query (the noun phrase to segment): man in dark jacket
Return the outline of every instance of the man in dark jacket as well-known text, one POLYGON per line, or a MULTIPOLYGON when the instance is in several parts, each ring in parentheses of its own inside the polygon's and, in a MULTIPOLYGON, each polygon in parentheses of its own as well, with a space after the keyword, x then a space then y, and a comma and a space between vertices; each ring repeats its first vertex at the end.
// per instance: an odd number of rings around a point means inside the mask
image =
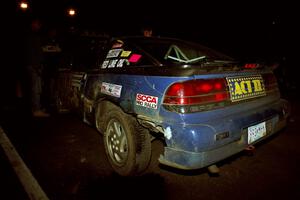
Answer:
POLYGON ((29 77, 30 86, 31 102, 32 113, 34 117, 48 117, 49 115, 43 108, 41 102, 41 98, 43 85, 42 79, 43 67, 42 62, 43 64, 43 54, 42 47, 43 43, 41 31, 42 25, 39 19, 36 18, 31 21, 31 29, 28 33, 26 40, 26 64, 29 77))

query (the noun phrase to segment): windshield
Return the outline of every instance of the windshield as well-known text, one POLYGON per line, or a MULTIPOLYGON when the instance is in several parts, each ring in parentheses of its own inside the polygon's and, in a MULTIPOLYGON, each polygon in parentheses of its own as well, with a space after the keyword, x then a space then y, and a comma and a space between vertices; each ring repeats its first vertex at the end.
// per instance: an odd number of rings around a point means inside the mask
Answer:
POLYGON ((174 39, 170 39, 152 38, 148 39, 144 38, 143 40, 136 40, 131 42, 133 42, 142 49, 148 53, 162 64, 178 63, 183 64, 198 64, 208 60, 211 61, 230 61, 234 60, 230 57, 221 53, 211 49, 198 44, 174 39))

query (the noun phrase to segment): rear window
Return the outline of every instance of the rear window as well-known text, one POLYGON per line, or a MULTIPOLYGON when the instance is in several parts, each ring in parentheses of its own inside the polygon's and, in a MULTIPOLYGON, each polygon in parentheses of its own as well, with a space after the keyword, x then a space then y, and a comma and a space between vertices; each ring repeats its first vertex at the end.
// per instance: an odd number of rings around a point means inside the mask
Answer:
POLYGON ((209 48, 195 43, 185 41, 173 39, 151 39, 146 38, 142 39, 130 40, 130 42, 138 46, 158 61, 163 64, 177 63, 184 64, 198 64, 206 60, 214 61, 218 60, 223 61, 232 61, 233 58, 209 48))

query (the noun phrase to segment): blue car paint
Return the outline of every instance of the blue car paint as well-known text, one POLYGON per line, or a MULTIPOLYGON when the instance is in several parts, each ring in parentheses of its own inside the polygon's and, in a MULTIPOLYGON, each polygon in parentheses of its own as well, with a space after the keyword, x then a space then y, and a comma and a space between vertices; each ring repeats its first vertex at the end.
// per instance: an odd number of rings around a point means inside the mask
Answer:
POLYGON ((229 145, 241 139, 245 128, 263 121, 271 120, 271 124, 272 130, 276 130, 276 125, 281 114, 282 116, 282 103, 279 98, 279 92, 274 95, 257 98, 255 101, 243 102, 219 109, 201 112, 182 114, 166 110, 162 105, 165 91, 172 83, 195 79, 200 79, 221 78, 233 76, 245 76, 256 75, 258 72, 246 72, 238 73, 233 73, 211 74, 197 75, 186 77, 146 76, 140 75, 110 74, 88 75, 87 80, 93 83, 97 83, 94 96, 88 96, 88 88, 85 89, 85 95, 90 98, 99 98, 106 97, 120 106, 125 112, 134 114, 138 116, 145 116, 153 121, 157 126, 161 126, 164 130, 169 129, 171 134, 171 138, 166 138, 166 143, 165 154, 159 159, 162 163, 184 169, 193 169, 206 166, 213 162, 218 161, 240 151, 248 145, 245 141, 239 143, 238 148, 231 148, 225 152, 214 154, 206 158, 205 153, 211 151, 215 151, 219 148, 229 145), (158 97, 157 109, 143 107, 136 104, 136 94, 138 93, 158 97), (102 82, 104 82, 121 85, 122 89, 120 98, 112 97, 102 94, 100 90, 102 82), (216 134, 229 132, 229 137, 219 141, 215 140, 216 134))
MULTIPOLYGON (((164 164, 172 166, 183 169, 195 169, 205 167, 226 158, 243 150, 248 146, 247 141, 247 129, 241 129, 236 132, 241 135, 239 139, 230 139, 226 145, 221 145, 217 148, 211 148, 208 150, 198 151, 200 152, 182 150, 176 147, 175 148, 167 146, 165 149, 164 156, 159 157, 159 161, 164 164)), ((275 133, 281 129, 285 126, 285 120, 279 121, 279 117, 276 115, 267 121, 271 130, 266 136, 257 141, 263 140, 275 133)), ((178 141, 183 138, 189 138, 189 134, 182 137, 177 137, 178 141)), ((195 137, 190 137, 191 138, 195 137)))
MULTIPOLYGON (((258 107, 254 110, 250 105, 248 109, 248 107, 244 105, 239 105, 234 114, 229 114, 225 116, 215 117, 212 115, 218 116, 217 114, 220 110, 210 111, 210 115, 206 115, 201 113, 186 114, 185 119, 180 124, 179 120, 178 123, 164 121, 164 127, 171 127, 172 131, 172 137, 171 142, 167 140, 169 146, 174 148, 179 149, 186 151, 197 152, 214 149, 240 138, 242 129, 276 116, 280 114, 281 110, 280 104, 277 102, 267 106, 265 105, 258 107), (223 140, 217 141, 215 140, 215 136, 217 133, 221 133, 229 131, 229 137, 223 140), (194 119, 198 119, 198 123, 193 123, 197 120, 194 119)), ((229 108, 223 108, 226 109, 231 109, 229 108)))
MULTIPOLYGON (((198 66, 194 65, 172 66, 165 65, 161 67, 159 62, 156 62, 152 65, 147 67, 138 65, 134 66, 123 66, 118 68, 122 72, 115 72, 116 68, 110 68, 102 69, 102 65, 98 65, 96 71, 92 72, 87 72, 81 81, 80 88, 75 89, 69 86, 70 91, 66 92, 66 98, 71 99, 69 94, 72 94, 72 101, 77 100, 87 100, 88 104, 88 112, 97 106, 97 103, 103 100, 107 100, 122 108, 123 111, 134 116, 139 120, 147 120, 152 122, 165 136, 166 145, 164 153, 159 160, 161 163, 180 168, 187 169, 192 169, 204 167, 228 157, 242 150, 248 146, 247 139, 247 127, 257 124, 264 121, 267 121, 269 133, 264 137, 259 140, 262 140, 279 130, 284 126, 286 117, 283 113, 286 102, 280 99, 279 91, 269 95, 231 104, 222 108, 200 112, 188 113, 184 113, 172 112, 166 109, 163 105, 164 94, 169 86, 176 82, 182 82, 187 80, 200 79, 207 79, 258 75, 264 73, 270 73, 269 69, 254 70, 244 69, 233 70, 234 64, 224 67, 222 63, 211 63, 217 66, 198 66), (136 100, 138 94, 142 94, 157 97, 157 109, 149 108, 139 105, 136 100), (122 86, 121 93, 119 97, 114 96, 101 93, 101 87, 103 82, 122 86), (228 137, 216 141, 216 134, 228 133, 228 137), (148 73, 156 70, 160 73, 148 73), (171 72, 159 74, 164 71, 171 72), (177 74, 172 72, 178 70, 177 74), (80 94, 74 95, 77 91, 80 94)), ((69 80, 72 80, 72 72, 66 72, 69 80)), ((137 52, 144 57, 148 57, 142 52, 137 52)))

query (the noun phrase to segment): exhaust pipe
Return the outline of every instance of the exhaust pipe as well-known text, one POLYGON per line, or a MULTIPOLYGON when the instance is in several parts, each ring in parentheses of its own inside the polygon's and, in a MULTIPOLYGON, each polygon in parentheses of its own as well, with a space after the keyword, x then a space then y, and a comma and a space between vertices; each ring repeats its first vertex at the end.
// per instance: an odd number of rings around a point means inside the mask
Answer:
POLYGON ((210 173, 213 174, 219 174, 220 170, 219 169, 216 165, 212 165, 207 168, 210 173))
POLYGON ((246 154, 249 156, 253 156, 254 155, 255 147, 252 145, 250 145, 246 147, 245 150, 246 154))

